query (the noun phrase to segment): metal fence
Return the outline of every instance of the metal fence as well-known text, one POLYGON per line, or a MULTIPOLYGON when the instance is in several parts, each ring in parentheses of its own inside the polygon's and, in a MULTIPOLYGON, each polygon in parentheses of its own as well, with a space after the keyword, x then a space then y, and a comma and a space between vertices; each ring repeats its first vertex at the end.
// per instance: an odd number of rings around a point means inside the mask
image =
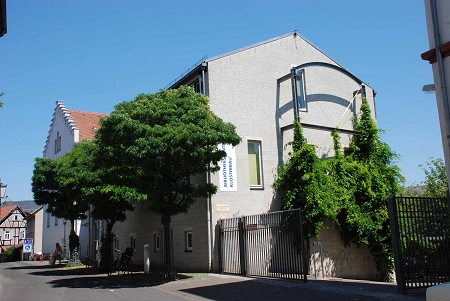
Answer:
POLYGON ((395 267, 397 284, 399 293, 406 293, 407 288, 413 288, 426 287, 450 281, 450 220, 449 203, 447 198, 428 198, 406 197, 398 197, 391 195, 388 201, 389 214, 392 233, 392 239, 394 250, 395 267))
POLYGON ((302 279, 307 282, 306 245, 303 234, 301 209, 283 211, 221 220, 218 222, 220 246, 219 267, 221 272, 251 276, 293 279, 302 279))
POLYGON ((160 261, 160 265, 158 271, 158 276, 160 280, 174 280, 178 279, 177 271, 174 265, 174 258, 173 235, 173 228, 168 229, 164 228, 159 230, 159 241, 160 261))

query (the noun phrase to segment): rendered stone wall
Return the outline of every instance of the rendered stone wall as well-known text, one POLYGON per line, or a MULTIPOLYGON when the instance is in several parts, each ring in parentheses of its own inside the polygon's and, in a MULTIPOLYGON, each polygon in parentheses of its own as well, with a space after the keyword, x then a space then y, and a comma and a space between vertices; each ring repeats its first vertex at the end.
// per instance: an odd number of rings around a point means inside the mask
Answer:
POLYGON ((349 247, 345 247, 343 242, 340 238, 339 230, 331 220, 326 222, 326 227, 321 231, 318 239, 311 240, 310 245, 310 267, 309 274, 314 277, 321 278, 341 278, 365 280, 376 280, 376 271, 372 257, 368 245, 362 245, 358 248, 357 244, 353 244, 349 247), (322 253, 320 253, 320 243, 322 246, 322 253), (323 261, 323 273, 322 270, 322 259, 323 261))

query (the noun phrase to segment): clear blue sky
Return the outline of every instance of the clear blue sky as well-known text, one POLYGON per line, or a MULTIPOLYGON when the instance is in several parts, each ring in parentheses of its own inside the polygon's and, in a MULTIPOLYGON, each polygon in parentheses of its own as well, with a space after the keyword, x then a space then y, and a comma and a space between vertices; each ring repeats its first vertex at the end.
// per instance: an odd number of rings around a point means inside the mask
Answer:
POLYGON ((7 0, 8 33, 0 39, 0 88, 5 94, 1 99, 5 106, 0 112, 0 179, 8 185, 7 194, 13 201, 32 200, 31 179, 35 158, 42 156, 56 102, 61 99, 68 109, 106 113, 110 113, 118 102, 133 99, 138 93, 153 93, 164 87, 205 55, 215 56, 296 30, 304 37, 374 88, 377 93, 376 102, 379 127, 387 132, 382 137, 402 158, 398 163, 409 184, 422 181, 424 176, 419 165, 433 157, 443 157, 435 95, 421 92, 422 86, 433 82, 431 66, 419 56, 429 49, 423 1, 399 0, 378 0, 256 1, 189 1, 111 0, 107 1, 7 0))

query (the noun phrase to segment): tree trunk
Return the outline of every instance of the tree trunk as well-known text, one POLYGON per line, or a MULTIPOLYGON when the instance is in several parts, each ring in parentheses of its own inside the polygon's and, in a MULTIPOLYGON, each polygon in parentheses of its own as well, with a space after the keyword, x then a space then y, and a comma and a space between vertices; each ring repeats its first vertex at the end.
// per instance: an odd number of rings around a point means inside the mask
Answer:
POLYGON ((162 215, 161 218, 161 223, 163 226, 163 249, 164 253, 163 256, 163 261, 165 266, 170 266, 172 262, 171 261, 171 251, 172 253, 171 246, 171 234, 170 229, 171 217, 169 216, 162 215))

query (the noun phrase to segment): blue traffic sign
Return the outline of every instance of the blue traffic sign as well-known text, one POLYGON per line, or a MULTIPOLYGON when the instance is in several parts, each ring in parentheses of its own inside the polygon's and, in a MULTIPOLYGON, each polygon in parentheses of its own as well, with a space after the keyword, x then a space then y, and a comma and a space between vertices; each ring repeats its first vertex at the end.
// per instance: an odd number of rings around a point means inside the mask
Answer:
POLYGON ((24 240, 24 244, 27 245, 29 245, 33 244, 33 239, 31 238, 25 238, 24 240))

